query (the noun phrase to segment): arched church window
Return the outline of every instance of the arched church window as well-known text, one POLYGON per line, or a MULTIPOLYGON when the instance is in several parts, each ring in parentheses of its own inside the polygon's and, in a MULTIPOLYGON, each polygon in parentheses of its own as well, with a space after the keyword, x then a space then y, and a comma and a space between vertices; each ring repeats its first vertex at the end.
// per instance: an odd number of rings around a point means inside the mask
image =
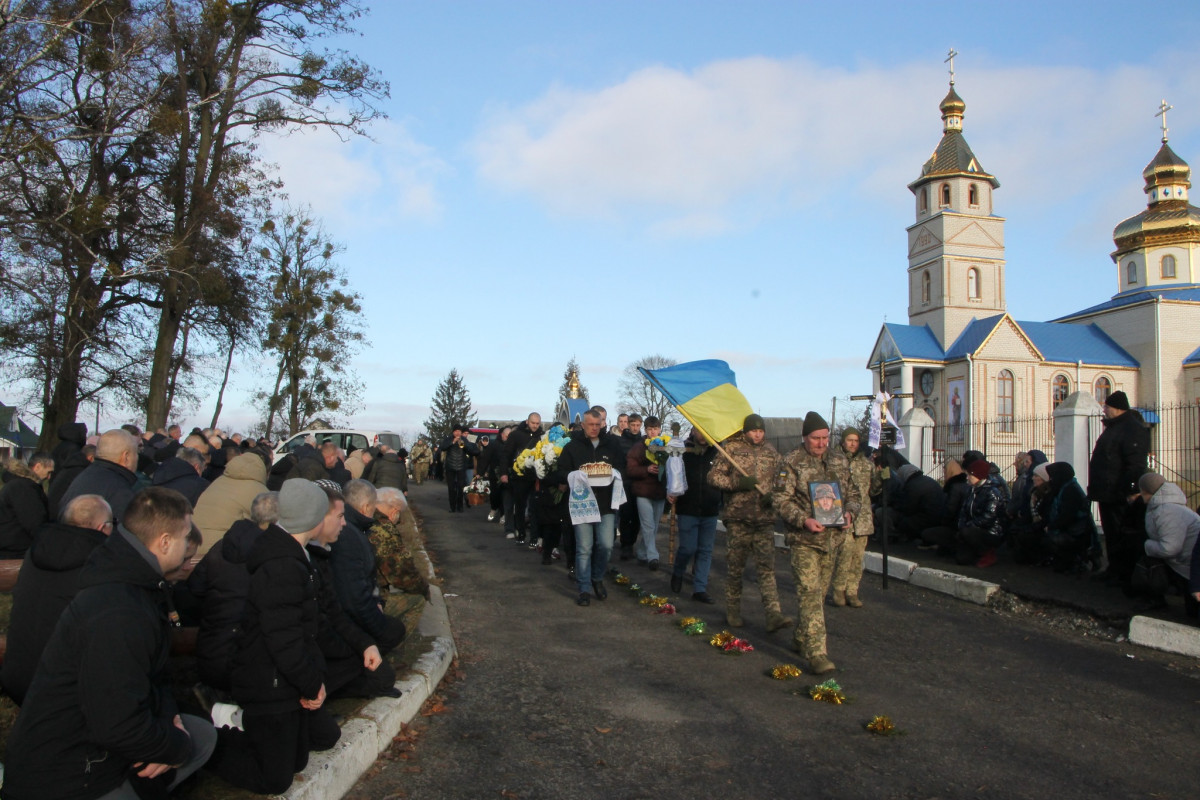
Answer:
POLYGON ((929 205, 929 188, 927 186, 922 188, 919 197, 919 210, 923 213, 928 211, 929 205))
POLYGON ((976 184, 970 184, 969 189, 969 205, 974 206, 979 206, 978 192, 978 188, 976 184))
POLYGON ((1014 433, 1014 377, 1012 372, 1006 369, 1001 371, 997 377, 997 403, 998 431, 1004 433, 1014 433))
POLYGON ((948 183, 941 184, 941 206, 949 206, 951 201, 951 189, 948 183))
POLYGON ((931 277, 929 271, 927 270, 922 272, 921 281, 921 296, 922 304, 929 304, 931 300, 931 277))
POLYGON ((1068 377, 1063 374, 1056 374, 1052 381, 1052 408, 1057 408, 1066 398, 1070 393, 1070 383, 1068 377))
POLYGON ((1135 261, 1129 261, 1126 266, 1127 274, 1127 283, 1132 284, 1137 284, 1137 267, 1135 261))
POLYGON ((1094 383, 1094 395, 1097 402, 1103 405, 1110 395, 1112 391, 1112 384, 1109 378, 1105 376, 1099 376, 1094 383))
POLYGON ((1161 278, 1176 278, 1176 260, 1174 255, 1165 255, 1161 260, 1161 278))
POLYGON ((975 300, 980 299, 979 272, 976 268, 970 268, 967 273, 967 293, 968 299, 975 300))

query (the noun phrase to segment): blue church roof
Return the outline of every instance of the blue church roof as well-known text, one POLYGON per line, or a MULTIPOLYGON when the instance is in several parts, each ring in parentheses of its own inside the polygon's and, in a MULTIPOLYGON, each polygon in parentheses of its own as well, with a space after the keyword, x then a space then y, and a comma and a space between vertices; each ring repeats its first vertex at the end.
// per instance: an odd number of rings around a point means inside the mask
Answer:
POLYGON ((1200 364, 1200 348, 1198 348, 1183 360, 1183 364, 1187 365, 1190 364, 1200 364))
POLYGON ((940 361, 944 359, 945 355, 936 337, 928 325, 918 326, 894 323, 885 323, 885 328, 900 352, 900 356, 905 359, 940 361))
POLYGON ((1151 301, 1160 294, 1166 300, 1186 302, 1200 302, 1200 285, 1194 284, 1178 284, 1138 289, 1117 295, 1108 301, 1056 319, 1051 322, 1057 322, 1074 318, 1079 316, 1106 311, 1141 302, 1151 301))
POLYGON ((1106 366, 1139 367, 1140 363, 1095 324, 1081 325, 1050 322, 1034 322, 1018 321, 1017 323, 1042 354, 1046 361, 1074 363, 1080 361, 1089 364, 1106 366))
POLYGON ((1001 314, 983 319, 973 319, 951 346, 947 349, 945 357, 947 361, 961 359, 974 354, 996 327, 1005 315, 1001 314))
POLYGON ((587 398, 566 398, 565 401, 567 409, 567 423, 571 424, 582 419, 583 414, 591 407, 587 398))

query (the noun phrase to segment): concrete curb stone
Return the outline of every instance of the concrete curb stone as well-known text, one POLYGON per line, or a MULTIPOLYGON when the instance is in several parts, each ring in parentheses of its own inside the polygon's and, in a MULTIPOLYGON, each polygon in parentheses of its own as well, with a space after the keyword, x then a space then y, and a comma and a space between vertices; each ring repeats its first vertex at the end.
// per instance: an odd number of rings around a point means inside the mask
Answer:
POLYGON ((1144 616, 1135 616, 1130 621, 1128 639, 1131 643, 1167 652, 1200 658, 1200 628, 1144 616))

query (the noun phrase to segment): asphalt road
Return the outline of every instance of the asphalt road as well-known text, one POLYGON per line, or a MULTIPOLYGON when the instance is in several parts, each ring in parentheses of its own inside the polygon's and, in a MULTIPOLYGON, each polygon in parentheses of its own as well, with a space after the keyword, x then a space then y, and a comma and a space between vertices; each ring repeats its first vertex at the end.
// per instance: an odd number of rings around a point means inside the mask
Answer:
MULTIPOLYGON (((415 722, 415 742, 401 746, 357 785, 350 798, 802 798, 1193 798, 1200 782, 1200 665, 1196 660, 1090 639, 894 582, 883 592, 875 575, 864 579, 862 609, 826 607, 833 675, 850 701, 840 706, 811 700, 803 690, 821 679, 772 680, 767 673, 777 663, 804 664, 789 650, 790 632, 766 635, 756 588, 748 583, 743 607, 748 626, 737 632, 753 644, 756 652, 738 656, 720 654, 705 638, 684 636, 671 616, 656 615, 609 581, 610 599, 579 609, 561 563, 542 567, 539 555, 506 539, 498 525, 485 523, 486 506, 448 514, 443 484, 431 482, 412 491, 441 574, 460 657, 460 677, 442 690, 445 711, 415 722), (877 714, 888 715, 903 735, 879 737, 863 726, 877 714)), ((668 575, 625 562, 619 565, 647 591, 669 596, 668 575)), ((722 630, 723 607, 694 604, 687 584, 678 610, 707 620, 711 632, 722 630)), ((794 591, 785 556, 780 552, 777 572, 786 611, 795 612, 794 591)), ((711 592, 723 596, 724 544, 719 533, 711 592)))

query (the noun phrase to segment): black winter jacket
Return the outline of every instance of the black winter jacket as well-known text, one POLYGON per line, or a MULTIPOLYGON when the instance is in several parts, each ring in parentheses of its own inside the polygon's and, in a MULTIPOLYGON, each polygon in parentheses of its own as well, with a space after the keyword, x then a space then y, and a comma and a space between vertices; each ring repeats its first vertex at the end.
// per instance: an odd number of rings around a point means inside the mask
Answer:
POLYGON ((1132 409, 1114 418, 1103 420, 1104 429, 1096 442, 1089 465, 1087 498, 1102 503, 1123 503, 1130 495, 1137 494, 1137 481, 1146 470, 1150 441, 1150 430, 1138 411, 1132 409))
POLYGON ((62 498, 72 483, 92 462, 81 452, 75 452, 66 458, 62 467, 57 467, 55 473, 50 482, 47 492, 51 518, 57 519, 63 508, 62 498))
POLYGON ((374 640, 348 616, 344 612, 337 595, 336 580, 331 563, 331 553, 323 546, 311 541, 306 548, 318 579, 318 603, 320 615, 317 641, 323 655, 330 659, 361 658, 365 650, 375 644, 374 640))
POLYGON ((943 488, 945 499, 944 509, 940 525, 951 528, 957 528, 961 509, 963 504, 972 491, 966 473, 959 473, 945 481, 943 488))
POLYGON ((910 538, 918 537, 921 531, 939 525, 945 508, 946 496, 941 486, 932 478, 922 473, 914 465, 907 465, 899 470, 898 474, 912 472, 906 475, 897 498, 898 525, 900 534, 910 538))
POLYGON ((378 488, 390 487, 404 491, 408 489, 406 465, 402 462, 396 453, 390 452, 381 455, 370 462, 363 476, 378 488))
POLYGON ((152 485, 176 490, 185 496, 194 507, 203 491, 209 486, 210 482, 197 473, 192 465, 181 459, 173 457, 161 463, 154 472, 152 480, 152 485))
POLYGON ((60 425, 57 432, 60 441, 55 446, 51 452, 54 462, 56 472, 60 471, 71 456, 79 453, 86 443, 87 435, 87 427, 86 423, 73 422, 60 425))
POLYGON ((479 449, 477 445, 467 440, 465 436, 461 439, 461 447, 454 443, 453 436, 445 437, 439 449, 445 454, 444 466, 447 470, 464 471, 471 468, 472 459, 479 455, 479 449))
POLYGON ((374 524, 374 520, 361 514, 348 504, 345 508, 345 525, 338 539, 331 546, 331 562, 334 575, 334 583, 342 609, 364 630, 373 637, 378 638, 384 632, 387 619, 380 607, 375 574, 376 564, 374 551, 365 533, 374 524))
POLYGON ((719 456, 715 447, 709 446, 701 453, 687 452, 682 456, 688 488, 685 494, 676 499, 675 509, 677 514, 701 517, 709 517, 718 515, 723 493, 718 489, 709 485, 707 479, 708 473, 719 456))
POLYGON ((278 526, 271 526, 259 536, 246 560, 251 579, 241 635, 232 668, 232 694, 239 705, 262 713, 279 713, 297 709, 301 698, 316 699, 323 684, 325 661, 317 642, 319 624, 318 579, 301 543, 278 526))
POLYGON ((136 474, 115 463, 96 458, 72 483, 61 499, 60 508, 64 507, 75 497, 86 494, 100 495, 108 502, 112 510, 114 522, 119 522, 128 504, 135 492, 136 474))
POLYGON ((516 474, 512 467, 516 457, 523 451, 532 447, 542 436, 545 432, 540 425, 536 432, 531 431, 527 421, 519 424, 511 432, 505 444, 503 469, 509 476, 509 481, 525 481, 532 484, 537 478, 531 470, 522 476, 516 474))
POLYGON ((3 474, 3 485, 0 489, 0 559, 22 559, 33 540, 34 532, 49 519, 49 505, 46 495, 30 469, 22 463, 16 461, 3 474))
POLYGON ((93 552, 80 574, 80 591, 65 610, 48 644, 8 743, 5 781, 1 796, 7 800, 54 798, 61 800, 89 800, 111 791, 127 779, 134 762, 179 764, 191 754, 191 738, 172 723, 178 711, 167 686, 162 682, 170 653, 168 587, 143 545, 120 528, 93 552))
POLYGON ((77 593, 80 573, 90 554, 107 540, 105 534, 100 531, 50 521, 39 528, 24 561, 12 594, 12 607, 7 636, 7 647, 0 675, 4 688, 18 705, 22 704, 44 649, 63 611, 77 593))
POLYGON ((196 647, 198 672, 206 684, 225 691, 230 689, 230 672, 242 627, 242 621, 250 588, 250 576, 246 563, 253 546, 264 531, 250 520, 237 520, 216 545, 207 552, 188 579, 188 589, 200 604, 200 621, 196 647))

